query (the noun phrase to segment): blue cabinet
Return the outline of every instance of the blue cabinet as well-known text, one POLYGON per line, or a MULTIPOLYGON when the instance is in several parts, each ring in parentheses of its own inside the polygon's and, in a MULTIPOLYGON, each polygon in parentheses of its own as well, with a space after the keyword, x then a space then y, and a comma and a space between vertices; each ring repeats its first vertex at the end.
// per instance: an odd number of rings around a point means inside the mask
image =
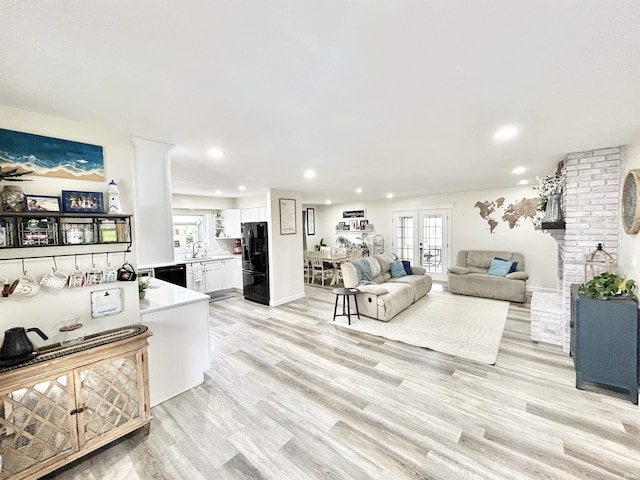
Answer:
POLYGON ((576 370, 576 388, 581 389, 583 382, 591 382, 604 387, 611 387, 628 391, 630 399, 634 404, 638 404, 638 337, 638 303, 632 300, 620 299, 604 301, 578 296, 578 285, 573 285, 571 289, 571 350, 576 370))

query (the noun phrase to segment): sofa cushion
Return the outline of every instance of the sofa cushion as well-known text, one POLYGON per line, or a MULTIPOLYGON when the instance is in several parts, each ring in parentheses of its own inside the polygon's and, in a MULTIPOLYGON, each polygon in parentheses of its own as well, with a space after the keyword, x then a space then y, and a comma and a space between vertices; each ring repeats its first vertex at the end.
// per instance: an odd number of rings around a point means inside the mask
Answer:
POLYGON ((406 275, 402 277, 390 279, 388 283, 399 283, 411 285, 414 291, 414 295, 413 302, 415 302, 427 294, 431 290, 432 284, 432 278, 428 275, 421 274, 423 275, 406 275))
POLYGON ((405 271, 407 275, 411 275, 413 274, 409 260, 402 260, 402 263, 404 267, 405 271))
POLYGON ((351 261, 351 263, 355 269, 357 276, 358 284, 365 285, 374 283, 372 277, 371 266, 369 260, 362 258, 364 259, 355 259, 351 261))
POLYGON ((496 257, 505 259, 511 261, 512 255, 510 252, 491 251, 479 250, 471 250, 467 252, 467 258, 466 267, 473 272, 475 271, 479 273, 484 271, 485 273, 489 268, 492 260, 496 257))
POLYGON ((521 271, 515 271, 517 272, 508 273, 505 277, 509 279, 522 280, 526 280, 529 278, 529 274, 525 272, 521 271))
MULTIPOLYGON (((518 262, 516 261, 511 261, 511 265, 512 264, 509 272, 507 273, 512 273, 516 271, 517 269, 518 262)), ((494 258, 497 260, 510 261, 508 260, 503 258, 497 257, 494 258)))
POLYGON ((387 288, 381 285, 374 284, 372 285, 359 285, 357 288, 360 292, 365 293, 369 293, 377 295, 382 295, 388 292, 387 288))
MULTIPOLYGON (((382 269, 380 261, 377 257, 381 256, 376 256, 374 257, 364 257, 364 259, 370 263, 372 277, 376 283, 381 283, 377 279, 377 277, 380 277, 385 270, 382 269)), ((389 264, 394 258, 385 262, 386 268, 386 272, 389 273, 389 264)))
POLYGON ((402 261, 397 260, 390 263, 390 267, 391 277, 393 278, 397 278, 406 276, 407 274, 403 265, 402 261))
POLYGON ((470 272, 468 268, 459 266, 454 266, 449 268, 449 273, 451 273, 461 275, 469 274, 470 272))
POLYGON ((500 276, 504 277, 510 272, 513 265, 511 261, 501 259, 495 258, 491 260, 490 267, 488 273, 489 275, 500 276))

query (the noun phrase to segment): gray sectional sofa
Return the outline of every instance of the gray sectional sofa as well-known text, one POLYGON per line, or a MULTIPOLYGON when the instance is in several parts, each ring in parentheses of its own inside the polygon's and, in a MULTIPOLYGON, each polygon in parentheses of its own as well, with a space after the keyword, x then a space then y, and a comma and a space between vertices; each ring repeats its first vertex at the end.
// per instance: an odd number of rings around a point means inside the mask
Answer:
POLYGON ((356 295, 356 299, 360 314, 379 320, 388 321, 429 292, 432 285, 432 278, 426 274, 426 269, 419 266, 411 266, 413 274, 392 279, 390 268, 391 262, 398 259, 392 252, 359 259, 369 263, 373 284, 368 285, 360 284, 357 270, 353 264, 349 262, 341 264, 343 280, 345 288, 356 288, 361 292, 356 295))
POLYGON ((493 251, 489 250, 463 250, 458 253, 457 257, 456 266, 450 268, 448 272, 448 291, 453 293, 524 303, 525 301, 526 280, 530 277, 525 271, 524 255, 516 252, 493 251), (516 270, 503 276, 488 275, 491 262, 495 257, 517 262, 516 270))

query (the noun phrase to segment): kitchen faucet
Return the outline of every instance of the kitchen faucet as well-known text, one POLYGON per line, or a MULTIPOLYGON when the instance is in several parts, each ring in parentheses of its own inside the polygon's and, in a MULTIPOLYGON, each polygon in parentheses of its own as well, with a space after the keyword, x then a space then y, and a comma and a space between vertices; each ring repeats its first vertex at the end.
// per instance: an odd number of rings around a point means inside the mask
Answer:
POLYGON ((197 254, 198 254, 201 248, 203 248, 203 245, 201 241, 195 241, 192 247, 192 258, 197 258, 197 254))

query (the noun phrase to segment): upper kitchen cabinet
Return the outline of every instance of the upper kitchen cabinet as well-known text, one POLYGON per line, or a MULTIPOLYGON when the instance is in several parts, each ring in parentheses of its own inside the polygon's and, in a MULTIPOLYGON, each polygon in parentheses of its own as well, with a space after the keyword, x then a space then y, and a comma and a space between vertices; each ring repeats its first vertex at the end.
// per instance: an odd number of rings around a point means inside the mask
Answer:
POLYGON ((240 215, 241 217, 240 222, 243 223, 248 222, 252 222, 267 221, 267 209, 265 205, 264 207, 244 208, 240 209, 240 215))
POLYGON ((172 207, 169 154, 172 145, 140 138, 132 137, 132 141, 135 148, 134 170, 135 198, 134 208, 136 216, 135 233, 137 243, 140 247, 137 251, 139 264, 144 265, 170 263, 174 261, 172 207))
POLYGON ((240 228, 241 220, 241 213, 240 209, 224 209, 222 213, 224 229, 224 237, 231 238, 240 238, 241 236, 240 228))

